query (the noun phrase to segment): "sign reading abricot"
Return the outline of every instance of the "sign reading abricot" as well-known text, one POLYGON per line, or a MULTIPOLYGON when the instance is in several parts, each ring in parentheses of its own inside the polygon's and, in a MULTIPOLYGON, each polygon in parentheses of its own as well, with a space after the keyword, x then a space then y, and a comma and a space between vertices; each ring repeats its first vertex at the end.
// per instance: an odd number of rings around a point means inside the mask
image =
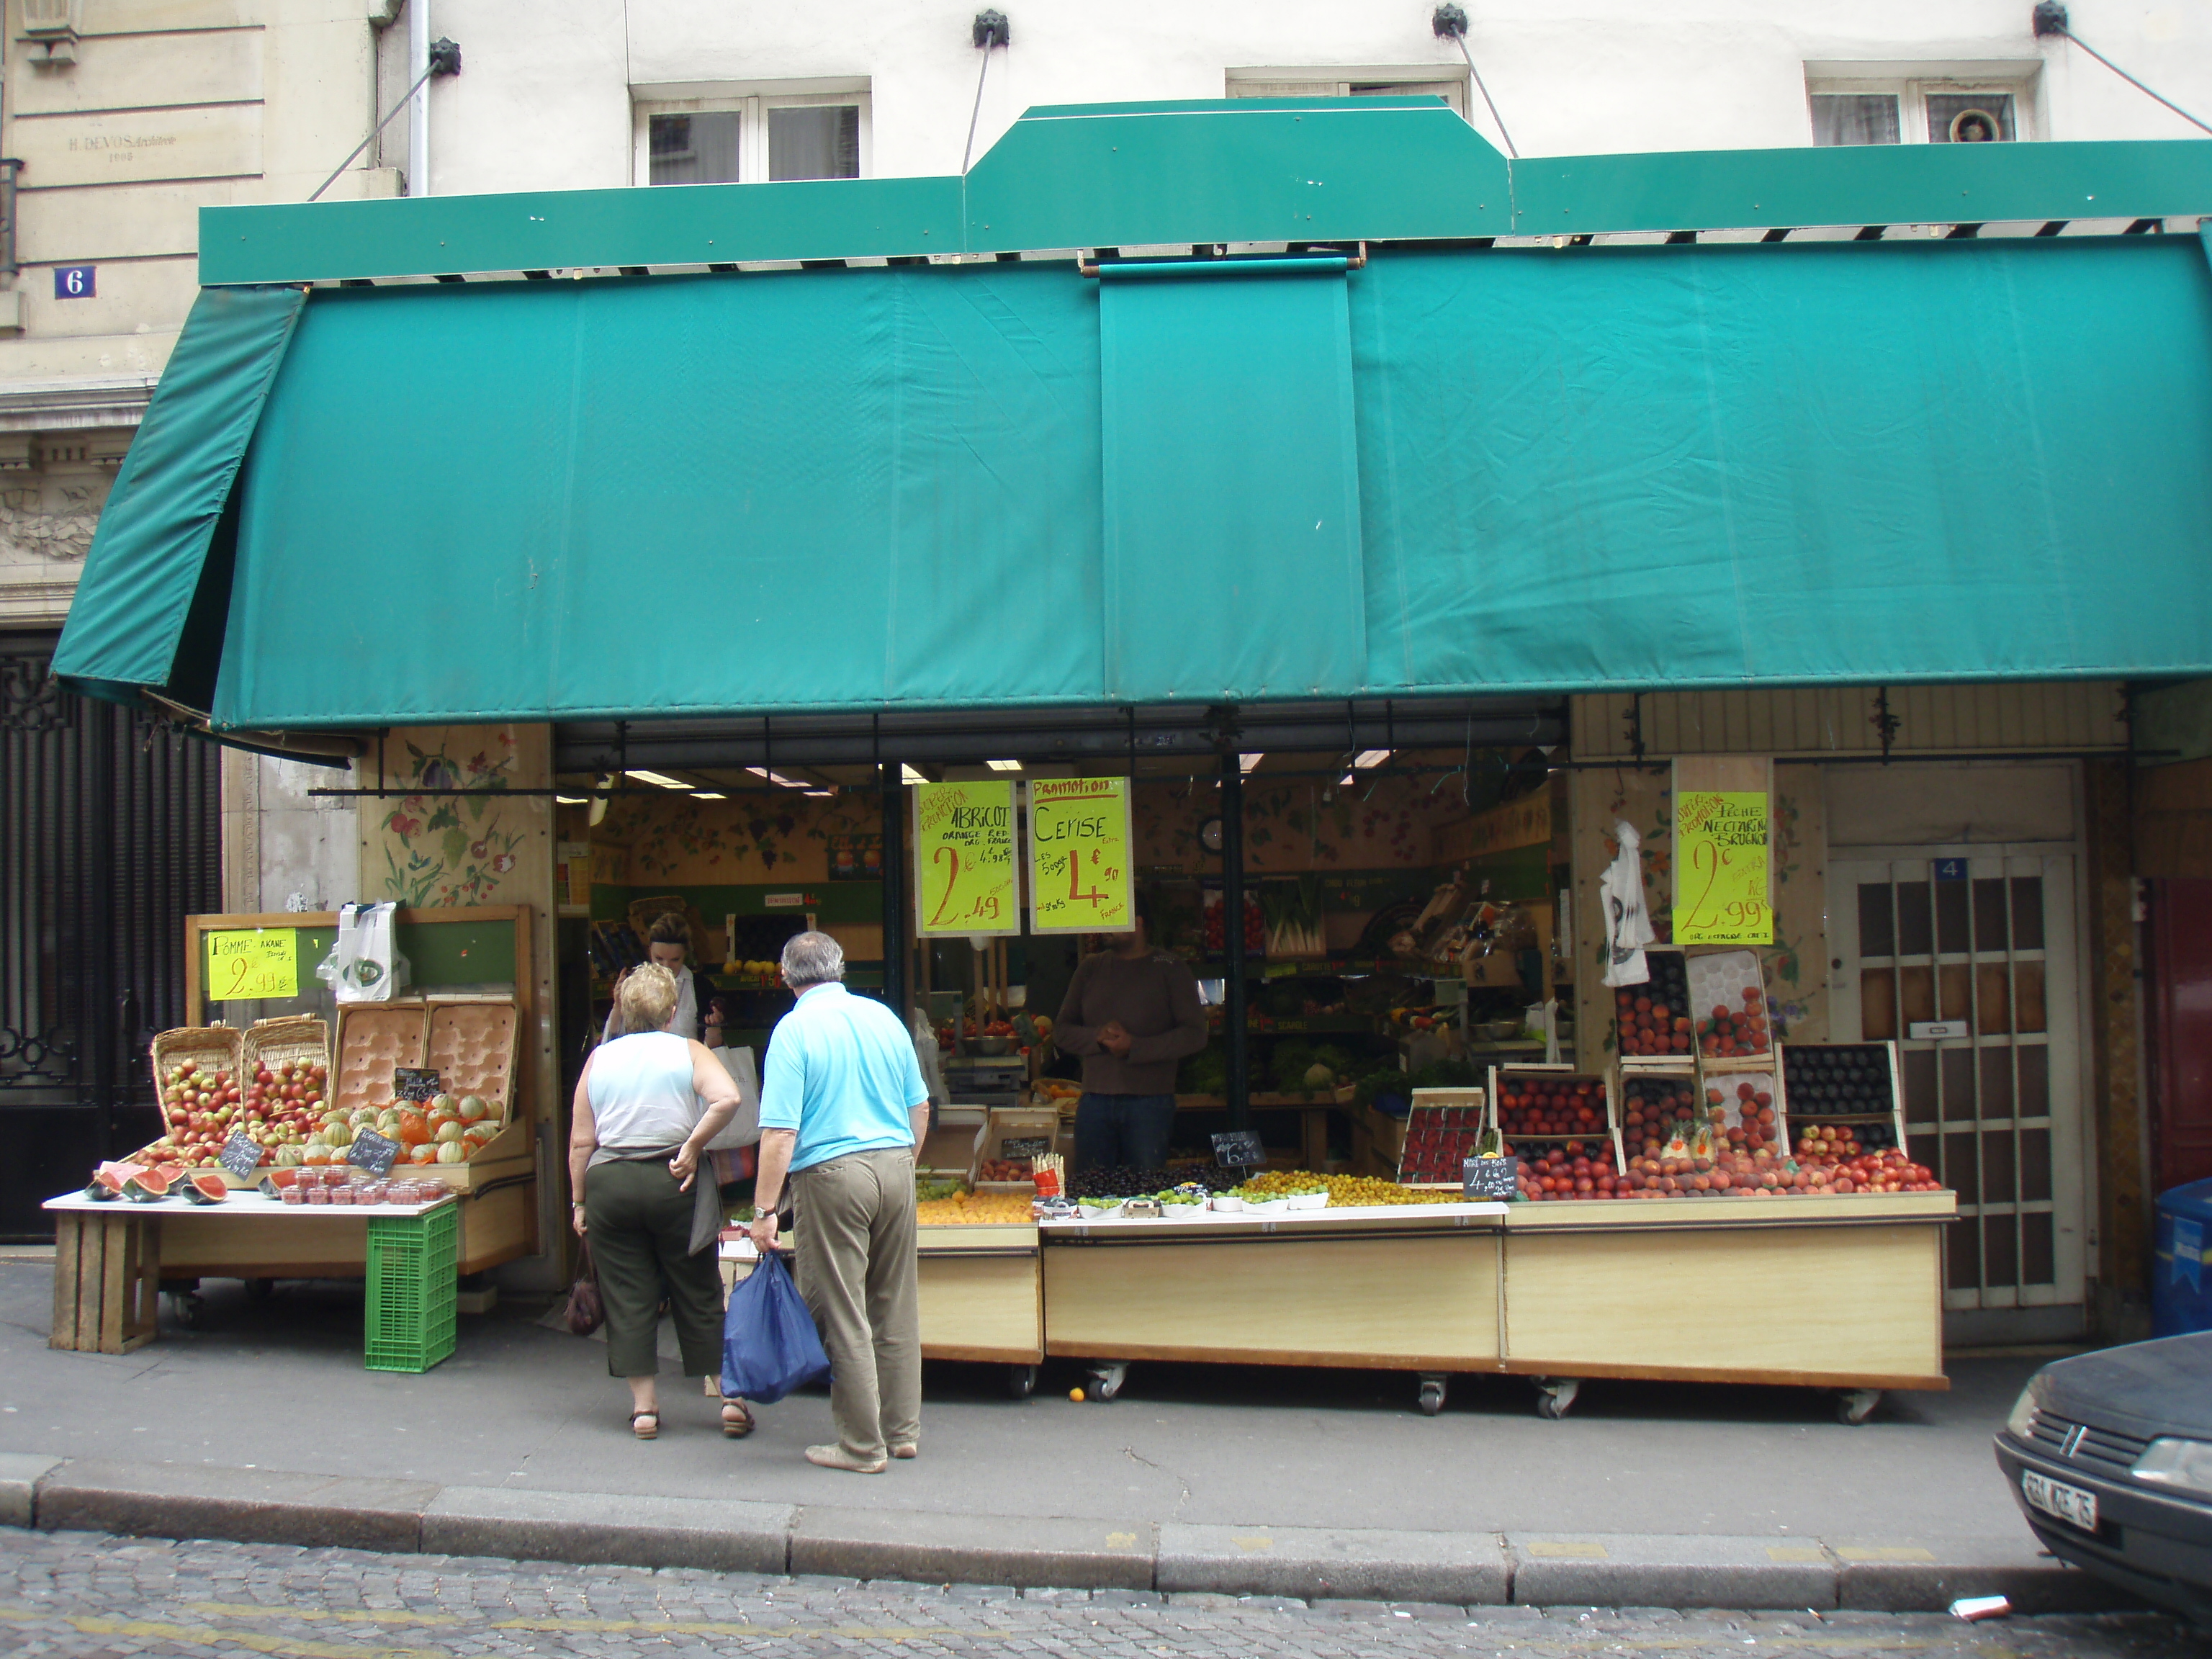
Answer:
POLYGON ((1132 838, 1127 779, 1036 779, 1030 784, 1030 908, 1033 932, 1127 933, 1133 927, 1133 890, 1128 854, 1132 838))
POLYGON ((914 847, 917 928, 921 935, 1015 933, 1020 931, 1016 872, 1014 793, 1012 781, 994 779, 914 785, 914 847))

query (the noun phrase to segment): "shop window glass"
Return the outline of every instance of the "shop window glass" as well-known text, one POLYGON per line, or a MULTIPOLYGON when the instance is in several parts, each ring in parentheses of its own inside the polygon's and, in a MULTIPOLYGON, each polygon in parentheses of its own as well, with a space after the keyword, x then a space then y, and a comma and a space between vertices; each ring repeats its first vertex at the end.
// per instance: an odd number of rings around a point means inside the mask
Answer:
POLYGON ((1940 991, 1940 1013, 1918 1018, 1934 1018, 1947 1020, 1971 1020, 1975 1017, 1972 996, 1972 969, 1966 963, 1943 964, 1938 970, 1940 991))
POLYGON ((2052 1216, 2047 1212, 2031 1212, 2020 1217, 2021 1257, 2021 1283, 2040 1285, 2055 1283, 2055 1243, 2052 1216))
POLYGON ((858 178, 860 174, 859 110, 857 105, 814 105, 771 107, 768 112, 769 179, 778 181, 858 178))
POLYGON ((1978 878, 1972 882, 1974 938, 1973 949, 1981 953, 2001 953, 2008 949, 2008 913, 2006 882, 2000 878, 1978 878))
POLYGON ((2015 1149, 2011 1130, 1985 1131, 1981 1137, 1982 1172, 1990 1193, 2000 1201, 2008 1200, 2012 1194, 2015 1178, 2015 1149))
MULTIPOLYGON (((1934 971, 1925 965, 1899 969, 1899 1018, 1906 1024, 1936 1018, 1934 971)), ((1902 1031, 1892 1031, 1891 1036, 1903 1036, 1902 1031)))
POLYGON ((1959 1202, 1964 1206, 1979 1202, 1981 1173, 1976 1156, 1977 1134, 1971 1132, 1945 1134, 1942 1172, 1946 1183, 1955 1191, 1959 1202))
POLYGON ((1885 1041, 1897 1037, 1895 970, 1885 969, 1863 969, 1860 978, 1862 1036, 1866 1041, 1885 1041))
POLYGON ((737 182, 739 178, 738 158, 742 118, 736 111, 651 115, 649 118, 649 183, 655 185, 737 182))
POLYGON ((2047 1128, 2021 1130, 2020 1137, 2021 1173, 2020 1199, 2025 1202, 2047 1201, 2052 1197, 2051 1136, 2047 1128))
POLYGON ((2014 877, 2010 881, 2013 928, 2013 949, 2021 951, 2044 950, 2042 878, 2039 877, 2014 877))
MULTIPOLYGON (((1910 1122, 1926 1123, 1935 1121, 1938 1114, 1938 1073, 1936 1051, 1929 1049, 1908 1049, 1899 1055, 1906 1116, 1910 1122)), ((1922 1158, 1920 1161, 1932 1164, 1932 1158, 1922 1158)))
POLYGON ((1897 954, 1905 956, 1923 956, 1934 953, 1934 933, 1929 891, 1925 883, 1913 882, 1897 886, 1897 954))
POLYGON ((1861 884, 1858 888, 1859 927, 1859 952, 1862 957, 1889 957, 1895 954, 1895 933, 1892 908, 1893 890, 1889 884, 1861 884))
POLYGON ((2045 1000, 2045 964, 2039 961, 2018 963, 2014 969, 2014 984, 2017 1014, 2016 1030, 2023 1033, 2041 1033, 2047 1030, 2047 1014, 2045 1000))
POLYGON ((1979 1050, 1980 1062, 1982 1114, 1986 1118, 2007 1118, 2012 1115, 2014 1093, 2011 1050, 2008 1048, 1993 1048, 1979 1050))
POLYGON ((1899 143, 1901 135, 1899 97, 1893 94, 1812 94, 1810 99, 1814 143, 1820 147, 1899 143))
POLYGON ((1970 1219, 1945 1228, 1948 1288, 1978 1292, 1980 1287, 1980 1254, 1978 1231, 1970 1219))
POLYGON ((2002 1285, 2018 1283, 2017 1219, 2010 1214, 1983 1217, 1984 1268, 1987 1283, 2002 1285))
POLYGON ((2012 94, 2005 93, 1929 93, 1924 97, 1929 143, 2012 142, 2014 137, 2012 94))
POLYGON ((1997 1035, 2009 1032, 2012 1029, 2008 969, 2003 962, 1980 964, 1976 969, 1978 1008, 1976 1030, 1978 1035, 1997 1035))
POLYGON ((1975 1093, 1976 1051, 1971 1048, 1957 1048, 1939 1050, 1943 1100, 1943 1115, 1947 1121, 1972 1120, 1978 1115, 1975 1093))
POLYGON ((2041 1045, 2021 1045, 2015 1048, 2018 1085, 2018 1115, 2024 1119, 2045 1118, 2049 1115, 2048 1048, 2041 1045))
POLYGON ((1964 954, 1972 949, 1969 929, 1969 886, 1965 881, 1942 881, 1935 885, 1937 928, 1938 951, 1948 954, 1964 954))

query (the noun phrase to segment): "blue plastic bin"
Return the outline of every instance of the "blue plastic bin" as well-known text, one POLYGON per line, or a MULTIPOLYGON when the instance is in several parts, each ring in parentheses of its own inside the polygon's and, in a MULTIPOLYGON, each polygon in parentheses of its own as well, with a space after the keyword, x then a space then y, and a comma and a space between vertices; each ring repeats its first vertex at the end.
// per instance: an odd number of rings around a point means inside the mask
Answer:
POLYGON ((2154 1335, 2167 1336, 2212 1330, 2212 1267, 2205 1261, 2205 1244, 2212 1237, 2212 1177, 2171 1189, 2157 1199, 2152 1293, 2154 1335))

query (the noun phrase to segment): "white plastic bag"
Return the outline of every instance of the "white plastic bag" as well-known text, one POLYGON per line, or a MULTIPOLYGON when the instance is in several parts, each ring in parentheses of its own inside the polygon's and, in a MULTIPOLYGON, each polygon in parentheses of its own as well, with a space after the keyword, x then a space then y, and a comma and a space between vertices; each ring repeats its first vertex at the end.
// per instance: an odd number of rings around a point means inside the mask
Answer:
POLYGON ((709 1050, 738 1086, 741 1103, 728 1124, 707 1144, 708 1152, 726 1152, 755 1146, 761 1138, 760 1097, 754 1051, 749 1047, 726 1047, 709 1050))
POLYGON ((1643 947, 1656 938, 1646 909, 1640 859, 1640 835, 1625 820, 1617 822, 1613 831, 1620 850, 1600 879, 1600 893, 1607 930, 1607 963, 1601 983, 1612 988, 1649 982, 1650 972, 1643 947))
POLYGON ((337 934, 331 952, 316 969, 317 976, 332 988, 337 1003, 386 1002, 401 994, 411 979, 408 959, 397 950, 394 924, 397 903, 388 902, 371 904, 351 903, 340 907, 337 934))

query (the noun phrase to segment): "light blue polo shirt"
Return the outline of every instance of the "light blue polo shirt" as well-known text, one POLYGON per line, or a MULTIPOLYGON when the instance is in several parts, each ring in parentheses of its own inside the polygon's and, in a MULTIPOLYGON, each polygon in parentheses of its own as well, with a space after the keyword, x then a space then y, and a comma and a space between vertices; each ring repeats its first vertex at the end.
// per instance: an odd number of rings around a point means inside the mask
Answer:
POLYGON ((790 1168, 794 1172, 850 1153, 913 1146, 908 1109, 928 1100, 912 1037, 889 1008, 870 999, 857 997, 835 981, 808 989, 775 1027, 764 1064, 759 1116, 763 1129, 797 1129, 798 1137, 790 1168))

